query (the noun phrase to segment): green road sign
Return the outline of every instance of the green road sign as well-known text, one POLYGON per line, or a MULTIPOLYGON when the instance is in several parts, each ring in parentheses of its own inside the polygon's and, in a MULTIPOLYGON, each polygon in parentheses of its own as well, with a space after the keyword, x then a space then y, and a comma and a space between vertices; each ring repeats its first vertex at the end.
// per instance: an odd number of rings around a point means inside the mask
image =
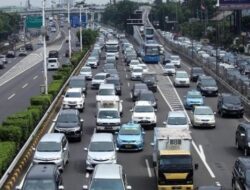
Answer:
POLYGON ((42 16, 27 16, 26 19, 26 28, 41 28, 42 24, 42 16))

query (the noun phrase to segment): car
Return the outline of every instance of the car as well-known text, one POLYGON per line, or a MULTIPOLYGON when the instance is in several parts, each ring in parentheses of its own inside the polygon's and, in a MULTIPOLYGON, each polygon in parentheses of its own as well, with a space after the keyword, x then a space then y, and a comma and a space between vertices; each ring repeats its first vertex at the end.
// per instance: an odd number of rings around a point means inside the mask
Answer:
POLYGON ((50 50, 48 56, 50 58, 59 58, 59 51, 57 50, 50 50))
POLYGON ((23 56, 27 56, 27 52, 25 48, 20 48, 18 54, 20 57, 23 56))
POLYGON ((112 84, 101 83, 99 87, 99 88, 98 92, 96 96, 96 100, 98 101, 98 99, 103 99, 100 97, 107 96, 115 96, 116 92, 115 90, 115 86, 116 85, 112 84))
POLYGON ((132 91, 131 89, 132 99, 134 101, 136 101, 138 98, 140 91, 147 90, 149 90, 147 85, 144 83, 135 83, 133 86, 132 91))
POLYGON ((188 91, 186 96, 184 96, 184 103, 185 109, 191 109, 195 106, 200 106, 204 105, 204 99, 200 92, 200 91, 193 89, 194 90, 190 90, 188 91))
POLYGON ((12 58, 16 57, 16 55, 15 51, 11 50, 9 50, 6 55, 7 58, 12 58))
POLYGON ((60 63, 58 58, 53 58, 49 57, 47 61, 47 70, 55 70, 59 69, 59 68, 61 65, 61 63, 60 63))
POLYGON ((133 109, 131 109, 132 113, 132 115, 131 119, 133 122, 140 123, 142 127, 155 127, 157 122, 157 118, 154 107, 147 101, 137 101, 133 109))
POLYGON ((250 178, 250 158, 248 157, 238 157, 235 162, 233 166, 232 177, 232 182, 231 180, 232 188, 234 190, 246 190, 250 188, 250 182, 249 184, 250 178))
POLYGON ((143 68, 141 69, 143 69, 143 73, 148 73, 149 71, 149 70, 148 66, 144 63, 141 63, 136 66, 143 68))
POLYGON ((145 133, 143 128, 142 128, 140 124, 132 122, 128 122, 128 123, 122 125, 119 131, 118 133, 117 131, 116 145, 117 147, 120 151, 125 150, 127 151, 134 150, 136 151, 143 150, 144 146, 144 137, 145 133))
POLYGON ((98 64, 99 65, 98 61, 99 62, 97 58, 93 56, 91 56, 87 59, 86 66, 90 66, 92 68, 97 68, 98 64))
POLYGON ((111 76, 110 75, 109 73, 97 73, 92 80, 91 87, 93 89, 99 89, 100 84, 105 82, 105 79, 111 76))
POLYGON ((169 111, 167 115, 166 121, 165 121, 162 123, 166 126, 164 127, 171 128, 178 128, 189 129, 189 122, 187 116, 184 111, 169 111))
POLYGON ((148 101, 156 110, 158 107, 157 102, 157 98, 156 100, 154 93, 150 90, 144 90, 140 91, 138 98, 138 101, 148 101))
POLYGON ((67 48, 65 51, 65 57, 69 57, 69 50, 67 48))
POLYGON ((199 77, 200 76, 205 75, 205 74, 202 68, 200 67, 192 67, 191 69, 190 76, 190 80, 193 82, 197 82, 197 81, 199 77))
POLYGON ((83 66, 81 69, 79 74, 85 76, 86 79, 88 80, 92 80, 92 71, 91 67, 87 66, 83 66))
POLYGON ((101 164, 106 164, 117 163, 116 147, 114 141, 113 135, 110 133, 94 133, 91 138, 88 148, 84 148, 85 151, 87 151, 86 166, 86 170, 90 171, 94 169, 96 165, 101 164))
POLYGON ((176 67, 180 68, 181 66, 181 60, 179 56, 180 55, 171 55, 170 58, 170 63, 175 65, 176 67))
POLYGON ((135 66, 138 66, 140 63, 141 62, 137 59, 133 59, 132 61, 131 59, 129 66, 129 70, 133 70, 131 69, 135 66))
POLYGON ((105 64, 111 64, 115 66, 116 66, 117 62, 116 57, 114 56, 108 56, 107 58, 106 56, 105 64))
POLYGON ((143 72, 143 68, 138 66, 134 66, 131 71, 131 80, 141 80, 143 72))
POLYGON ((248 122, 241 122, 237 127, 236 131, 235 132, 235 144, 238 150, 243 150, 243 152, 245 156, 249 155, 250 149, 250 145, 249 147, 250 141, 250 123, 248 122))
POLYGON ((199 90, 203 96, 217 96, 218 94, 218 87, 216 81, 210 76, 199 76, 198 80, 197 81, 197 90, 199 90))
POLYGON ((165 64, 164 68, 163 69, 163 75, 174 75, 176 73, 176 69, 174 64, 165 64))
POLYGON ((190 85, 190 81, 189 76, 187 72, 183 70, 179 71, 176 71, 176 73, 174 79, 174 86, 177 87, 189 87, 190 85))
POLYGON ((8 62, 6 55, 2 54, 0 54, 0 61, 5 64, 9 63, 8 62))
POLYGON ((154 72, 144 72, 142 75, 141 81, 146 84, 147 84, 149 90, 151 90, 153 92, 157 92, 157 81, 158 81, 156 76, 158 75, 154 72))
POLYGON ((104 64, 102 70, 103 68, 103 72, 107 73, 107 70, 110 69, 116 69, 116 65, 112 64, 106 64, 108 63, 104 64))
POLYGON ((82 92, 82 89, 80 88, 68 88, 63 98, 63 100, 62 104, 64 109, 67 108, 73 109, 77 109, 82 112, 84 110, 85 106, 85 96, 82 92))
POLYGON ((242 118, 244 114, 244 108, 240 97, 239 96, 228 93, 222 93, 218 95, 217 109, 219 114, 223 117, 226 115, 234 115, 240 117, 238 118, 242 118))
POLYGON ((0 69, 4 69, 5 68, 5 64, 1 61, 0 62, 0 69))
POLYGON ((118 77, 109 77, 105 79, 105 83, 108 84, 114 84, 115 86, 116 95, 117 95, 121 96, 122 92, 121 85, 122 87, 122 83, 118 77))
POLYGON ((87 94, 87 83, 85 77, 86 76, 76 75, 78 76, 74 75, 76 76, 71 76, 71 78, 70 78, 68 87, 71 88, 80 88, 82 92, 82 93, 87 94))
POLYGON ((195 128, 199 127, 204 128, 215 128, 216 126, 215 114, 211 108, 212 107, 206 106, 195 106, 193 111, 192 112, 191 122, 193 127, 195 128))
POLYGON ((122 166, 118 164, 99 164, 95 167, 92 178, 91 179, 89 187, 87 186, 89 185, 84 185, 83 188, 85 190, 89 189, 90 190, 102 190, 100 189, 107 190, 112 190, 110 189, 119 190, 130 190, 133 188, 127 184, 127 179, 122 166))
POLYGON ((79 111, 76 109, 61 109, 58 114, 57 118, 54 120, 53 121, 55 125, 54 126, 54 132, 57 133, 64 133, 68 139, 75 139, 81 142, 83 130, 82 128, 83 122, 84 121, 80 116, 79 111))
POLYGON ((52 164, 34 164, 36 165, 31 165, 31 167, 29 168, 27 173, 19 186, 16 186, 15 190, 33 190, 37 189, 42 190, 62 190, 65 188, 62 184, 62 175, 57 166, 58 165, 52 164))
POLYGON ((26 51, 33 51, 33 45, 30 43, 26 43, 25 46, 26 51))
POLYGON ((33 164, 39 164, 43 163, 43 164, 47 163, 49 164, 53 163, 53 164, 57 165, 60 170, 63 170, 66 164, 68 163, 69 159, 69 145, 68 141, 66 137, 63 133, 46 133, 40 140, 36 148, 33 148, 34 151, 33 164))

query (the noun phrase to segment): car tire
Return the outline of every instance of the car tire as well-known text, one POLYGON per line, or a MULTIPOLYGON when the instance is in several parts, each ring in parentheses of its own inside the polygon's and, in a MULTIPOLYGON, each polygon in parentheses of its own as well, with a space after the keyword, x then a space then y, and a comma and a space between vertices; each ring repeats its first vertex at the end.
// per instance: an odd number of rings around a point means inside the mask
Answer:
POLYGON ((237 148, 239 151, 240 149, 240 147, 238 142, 237 139, 235 143, 237 148))

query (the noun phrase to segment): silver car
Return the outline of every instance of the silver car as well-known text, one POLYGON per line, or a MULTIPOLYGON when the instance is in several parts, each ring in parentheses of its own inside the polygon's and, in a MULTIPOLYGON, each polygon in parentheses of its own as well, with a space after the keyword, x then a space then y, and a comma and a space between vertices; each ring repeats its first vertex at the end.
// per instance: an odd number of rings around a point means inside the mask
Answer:
POLYGON ((90 66, 85 66, 83 67, 82 67, 80 71, 80 75, 86 76, 84 77, 88 80, 92 80, 92 70, 90 66))
POLYGON ((86 170, 93 170, 95 166, 95 165, 103 163, 104 164, 116 163, 117 162, 116 147, 114 143, 113 136, 111 133, 94 133, 92 137, 88 148, 84 148, 87 152, 86 166, 86 170))
POLYGON ((66 137, 63 133, 46 133, 41 139, 36 148, 32 149, 35 151, 33 161, 34 164, 47 163, 52 163, 57 165, 60 170, 63 170, 65 166, 69 159, 69 146, 68 141, 66 137))

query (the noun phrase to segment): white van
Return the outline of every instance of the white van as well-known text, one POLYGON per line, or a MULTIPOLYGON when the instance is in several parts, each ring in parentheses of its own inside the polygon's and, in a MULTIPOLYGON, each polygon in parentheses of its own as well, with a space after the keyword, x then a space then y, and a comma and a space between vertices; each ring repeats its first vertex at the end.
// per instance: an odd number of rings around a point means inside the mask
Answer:
POLYGON ((60 68, 60 63, 58 59, 59 58, 48 58, 47 63, 47 69, 50 70, 56 70, 60 68))

